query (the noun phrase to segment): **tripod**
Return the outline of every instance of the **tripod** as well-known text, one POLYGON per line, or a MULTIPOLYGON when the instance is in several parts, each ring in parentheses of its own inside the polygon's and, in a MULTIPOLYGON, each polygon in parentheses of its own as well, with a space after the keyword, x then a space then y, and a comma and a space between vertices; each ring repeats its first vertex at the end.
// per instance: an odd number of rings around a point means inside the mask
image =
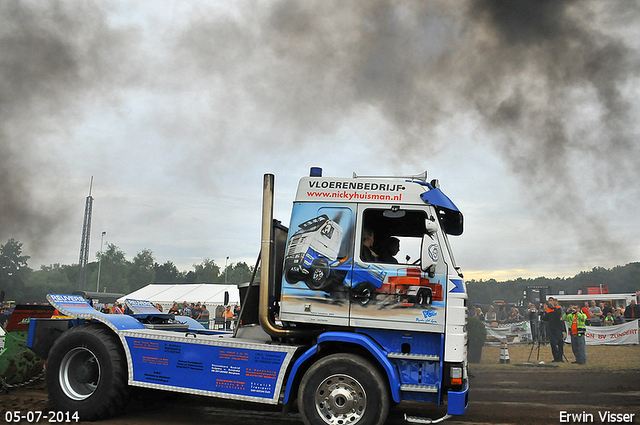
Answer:
MULTIPOLYGON (((532 345, 529 356, 526 363, 530 363, 531 356, 537 344, 537 354, 536 361, 540 360, 539 359, 540 347, 542 342, 551 342, 547 338, 549 335, 549 331, 546 322, 537 320, 537 328, 536 341, 532 345)), ((570 362, 569 361, 564 353, 564 349, 562 351, 562 356, 566 362, 570 362)), ((561 342, 563 349, 564 347, 564 337, 561 342)))
MULTIPOLYGON (((529 356, 526 363, 530 363, 530 359, 534 349, 537 344, 537 355, 536 360, 539 360, 540 347, 544 335, 545 339, 547 335, 546 329, 546 322, 541 322, 539 319, 535 321, 536 325, 537 326, 532 326, 532 330, 535 329, 536 331, 535 335, 535 339, 532 345, 529 356), (545 325, 545 332, 543 333, 542 325, 545 325)), ((530 321, 533 325, 534 321, 530 321)), ((534 335, 532 331, 532 336, 534 335)))

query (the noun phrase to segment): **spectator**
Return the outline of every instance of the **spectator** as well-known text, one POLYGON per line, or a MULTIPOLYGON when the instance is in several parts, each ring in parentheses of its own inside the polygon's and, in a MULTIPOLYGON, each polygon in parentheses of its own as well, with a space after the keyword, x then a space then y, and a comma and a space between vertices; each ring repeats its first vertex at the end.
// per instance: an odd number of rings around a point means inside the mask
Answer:
POLYGON ((624 312, 624 318, 628 321, 640 318, 640 305, 636 304, 636 300, 632 299, 629 306, 627 306, 624 312))
POLYGON ((507 315, 506 308, 505 306, 501 306, 497 314, 497 322, 501 324, 504 324, 507 320, 508 316, 507 315))
POLYGON ((155 307, 158 311, 163 312, 163 308, 158 302, 157 304, 156 302, 155 307))
POLYGON ((591 317, 591 326, 600 326, 602 325, 602 321, 603 315, 601 308, 597 306, 595 301, 593 299, 591 302, 591 306, 589 309, 589 313, 591 317))
POLYGON ((614 320, 614 325, 616 325, 623 324, 625 321, 623 316, 623 312, 621 308, 619 308, 614 311, 614 316, 613 314, 614 320))
POLYGON ((110 314, 111 311, 110 310, 108 303, 105 303, 101 309, 101 313, 106 314, 110 314))
POLYGON ((198 320, 198 316, 200 316, 200 309, 201 311, 200 303, 195 303, 197 304, 191 303, 191 318, 195 320, 198 320))
POLYGON ((484 321, 484 314, 481 308, 480 307, 476 307, 476 316, 479 320, 484 321))
POLYGON ((192 309, 192 318, 196 319, 194 320, 199 320, 201 313, 202 307, 200 302, 197 302, 194 309, 192 309))
POLYGON ((200 312, 198 321, 207 329, 209 329, 209 322, 210 314, 207 308, 206 309, 206 305, 202 304, 200 312))
POLYGON ((587 362, 585 337, 586 327, 586 315, 579 309, 578 305, 570 307, 562 317, 569 325, 569 333, 571 336, 571 347, 576 360, 571 363, 576 363, 584 366, 587 362))
POLYGON ((553 297, 549 297, 546 309, 542 319, 547 323, 552 354, 554 359, 553 362, 563 362, 564 353, 563 352, 563 347, 564 343, 563 336, 564 324, 562 320, 562 314, 561 307, 558 305, 553 297))
POLYGON ((171 308, 169 309, 168 314, 179 315, 180 313, 180 311, 177 302, 174 302, 171 308))
POLYGON ((225 329, 227 330, 231 330, 231 326, 233 319, 234 314, 233 313, 230 306, 226 306, 226 308, 222 315, 223 318, 225 322, 225 329))
POLYGON ((191 317, 191 310, 189 307, 188 303, 185 301, 184 300, 183 305, 180 314, 184 316, 191 317))
POLYGON ((476 307, 477 306, 473 305, 469 308, 468 312, 468 316, 471 317, 477 317, 477 312, 476 307))
POLYGON ((517 322, 521 322, 523 319, 522 315, 520 313, 519 309, 516 307, 512 307, 508 317, 507 321, 513 323, 517 322))
POLYGON ((613 326, 613 314, 610 313, 612 312, 608 312, 607 315, 608 316, 604 318, 604 325, 607 326, 613 326))
POLYGON ((613 309, 608 301, 604 303, 604 307, 602 307, 603 318, 604 317, 606 317, 610 311, 611 312, 613 316, 613 313, 614 309, 613 309))
POLYGON ((115 301, 114 304, 112 312, 114 314, 124 314, 124 312, 121 307, 118 301, 115 301))
POLYGON ((605 326, 613 326, 614 324, 614 319, 611 311, 610 310, 607 314, 606 318, 605 316, 604 322, 605 326))
POLYGON ((584 304, 584 305, 581 310, 586 316, 587 318, 587 325, 590 325, 590 321, 591 317, 589 311, 589 302, 585 301, 584 304))
POLYGON ((497 318, 496 311, 495 313, 495 308, 492 306, 490 306, 488 311, 485 315, 485 321, 490 322, 496 322, 497 318))

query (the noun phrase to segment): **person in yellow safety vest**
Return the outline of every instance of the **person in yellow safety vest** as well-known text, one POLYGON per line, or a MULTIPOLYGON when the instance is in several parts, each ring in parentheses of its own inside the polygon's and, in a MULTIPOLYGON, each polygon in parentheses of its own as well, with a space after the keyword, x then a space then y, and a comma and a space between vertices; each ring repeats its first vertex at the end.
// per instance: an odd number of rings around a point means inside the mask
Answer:
POLYGON ((586 346, 585 337, 587 316, 581 311, 577 305, 573 305, 567 310, 563 316, 563 320, 567 322, 569 326, 569 333, 571 336, 571 345, 573 353, 577 361, 571 362, 581 365, 585 365, 587 362, 586 346))

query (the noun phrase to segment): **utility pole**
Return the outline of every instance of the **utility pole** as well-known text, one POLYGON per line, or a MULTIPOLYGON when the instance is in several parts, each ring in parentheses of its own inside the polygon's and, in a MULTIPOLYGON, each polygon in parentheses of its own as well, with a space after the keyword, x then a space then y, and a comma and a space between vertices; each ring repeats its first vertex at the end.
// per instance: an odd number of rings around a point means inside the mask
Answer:
POLYGON ((86 285, 86 279, 90 239, 91 221, 93 199, 91 195, 93 179, 92 175, 90 186, 89 195, 86 199, 81 244, 79 260, 78 287, 79 290, 84 290, 86 285))
POLYGON ((100 253, 99 262, 99 266, 98 271, 96 288, 96 292, 99 292, 100 277, 101 271, 101 262, 103 254, 103 240, 106 233, 106 231, 103 231, 101 235, 100 253))
POLYGON ((227 256, 225 262, 225 284, 227 284, 227 280, 228 270, 227 264, 229 257, 230 256, 227 256))

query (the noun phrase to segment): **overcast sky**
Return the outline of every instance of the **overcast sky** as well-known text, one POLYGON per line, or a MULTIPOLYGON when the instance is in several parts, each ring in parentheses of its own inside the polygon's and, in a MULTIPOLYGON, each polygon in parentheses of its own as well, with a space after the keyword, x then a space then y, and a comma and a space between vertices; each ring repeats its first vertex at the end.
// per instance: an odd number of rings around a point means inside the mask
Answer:
POLYGON ((152 250, 158 262, 172 261, 184 272, 207 257, 219 263, 244 261, 253 266, 259 250, 262 174, 276 174, 276 217, 287 226, 297 182, 313 166, 323 167, 325 176, 430 174, 465 215, 465 234, 451 238, 457 261, 468 279, 570 276, 596 266, 611 267, 638 260, 640 233, 639 195, 640 11, 637 2, 601 1, 475 1, 471 3, 438 1, 115 1, 5 1, 0 2, 0 244, 12 238, 21 242, 32 266, 78 263, 85 201, 92 175, 94 203, 89 261, 99 252, 101 231, 131 259, 144 248, 152 250))

